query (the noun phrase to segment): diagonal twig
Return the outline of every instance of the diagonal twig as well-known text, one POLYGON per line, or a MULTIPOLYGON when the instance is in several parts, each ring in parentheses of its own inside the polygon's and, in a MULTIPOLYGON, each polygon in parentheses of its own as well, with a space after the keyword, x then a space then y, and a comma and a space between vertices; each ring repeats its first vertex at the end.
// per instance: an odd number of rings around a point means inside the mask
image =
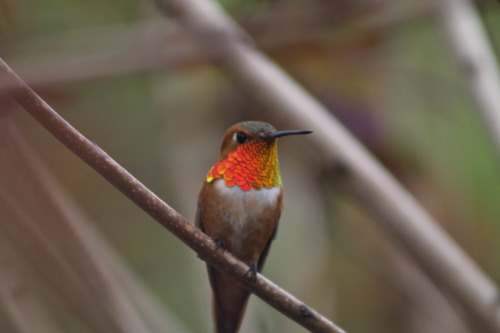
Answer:
POLYGON ((226 274, 272 306, 311 331, 318 332, 340 333, 345 332, 319 313, 259 274, 255 283, 248 280, 245 276, 249 267, 227 252, 216 251, 216 246, 211 239, 186 220, 136 179, 94 143, 81 134, 58 114, 25 83, 4 61, 0 58, 0 73, 13 83, 10 93, 14 99, 55 137, 137 205, 196 252, 200 258, 226 274))

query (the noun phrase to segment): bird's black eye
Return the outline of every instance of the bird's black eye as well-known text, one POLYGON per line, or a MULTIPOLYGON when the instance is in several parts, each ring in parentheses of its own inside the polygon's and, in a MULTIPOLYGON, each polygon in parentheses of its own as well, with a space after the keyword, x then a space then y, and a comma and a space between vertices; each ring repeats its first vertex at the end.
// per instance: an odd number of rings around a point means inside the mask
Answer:
POLYGON ((247 135, 245 133, 241 132, 237 132, 235 135, 235 140, 240 144, 242 144, 246 142, 247 140, 247 135))

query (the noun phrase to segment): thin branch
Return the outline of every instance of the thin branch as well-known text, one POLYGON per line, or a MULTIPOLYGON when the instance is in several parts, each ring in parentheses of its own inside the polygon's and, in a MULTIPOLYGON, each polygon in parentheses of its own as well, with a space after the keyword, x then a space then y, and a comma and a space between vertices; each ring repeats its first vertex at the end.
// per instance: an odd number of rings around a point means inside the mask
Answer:
POLYGON ((441 18, 442 23, 454 52, 455 57, 461 66, 462 72, 468 83, 472 94, 475 100, 479 114, 482 118, 485 127, 488 131, 497 155, 500 161, 500 73, 494 53, 489 44, 487 34, 482 25, 481 20, 472 2, 468 0, 441 0, 432 2, 441 18))
POLYGON ((254 98, 264 110, 274 117, 299 127, 314 130, 316 134, 308 139, 314 142, 316 147, 327 162, 340 163, 344 166, 342 176, 351 194, 381 225, 388 234, 403 247, 407 249, 412 258, 419 264, 434 283, 460 304, 469 317, 486 332, 500 332, 500 310, 496 304, 498 294, 496 286, 446 233, 442 230, 438 224, 417 202, 322 105, 296 83, 275 64, 256 49, 245 33, 215 2, 208 0, 156 0, 165 11, 195 36, 205 52, 246 94, 254 98))
POLYGON ((249 267, 227 252, 216 251, 216 246, 211 239, 186 220, 136 179, 94 143, 85 137, 69 124, 16 75, 4 61, 0 59, 0 71, 10 80, 15 88, 10 92, 13 98, 55 137, 137 205, 196 252, 198 256, 248 289, 272 306, 298 323, 313 332, 332 332, 339 333, 345 332, 316 311, 259 274, 256 283, 250 281, 246 275, 249 267))

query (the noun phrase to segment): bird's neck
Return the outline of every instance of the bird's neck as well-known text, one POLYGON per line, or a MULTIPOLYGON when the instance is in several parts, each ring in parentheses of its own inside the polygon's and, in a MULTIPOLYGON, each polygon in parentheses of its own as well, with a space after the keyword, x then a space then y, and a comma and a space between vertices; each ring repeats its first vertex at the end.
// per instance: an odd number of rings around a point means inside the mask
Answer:
POLYGON ((269 188, 281 186, 281 179, 279 171, 279 167, 276 143, 263 141, 253 142, 253 141, 240 146, 234 151, 228 154, 226 158, 213 165, 206 177, 206 182, 211 182, 216 179, 223 178, 226 186, 231 187, 235 185, 239 186, 242 190, 247 191, 254 189, 259 190, 263 188, 269 188))

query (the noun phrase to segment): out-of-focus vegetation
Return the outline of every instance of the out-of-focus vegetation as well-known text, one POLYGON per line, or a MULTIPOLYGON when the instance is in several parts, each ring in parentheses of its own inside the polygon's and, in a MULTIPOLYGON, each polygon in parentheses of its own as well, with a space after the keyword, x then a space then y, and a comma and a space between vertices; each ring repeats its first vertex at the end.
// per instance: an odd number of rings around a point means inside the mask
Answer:
MULTIPOLYGON (((326 105, 331 111, 393 172, 493 280, 500 281, 500 179, 497 159, 480 120, 466 83, 450 51, 440 25, 427 2, 287 0, 261 1, 223 0, 222 4, 256 41, 257 45, 326 105)), ((220 140, 225 129, 234 122, 256 118, 267 121, 266 110, 258 110, 207 61, 197 54, 190 38, 146 1, 68 1, 0 0, 0 56, 29 83, 56 110, 183 215, 193 221, 198 192, 206 172, 217 157, 220 140)), ((306 141, 295 138, 280 141, 280 158, 285 190, 285 211, 264 274, 350 332, 473 332, 475 328, 465 328, 462 320, 418 272, 364 213, 324 181, 325 173, 311 155, 306 141)), ((114 189, 55 140, 20 108, 4 104, 1 121, 12 120, 32 149, 68 192, 90 221, 116 249, 181 326, 192 332, 210 332, 210 293, 203 263, 186 247, 114 189)), ((241 332, 304 332, 300 327, 253 297, 241 332)), ((67 332, 92 332, 92 328, 63 306, 49 285, 27 265, 53 320, 67 332)), ((478 4, 495 51, 500 49, 500 5, 484 1, 478 4)), ((36 201, 36 195, 27 195, 22 188, 0 184, 16 202, 36 201)), ((5 307, 0 306, 0 332, 16 331, 5 307)), ((7 158, 0 160, 1 181, 10 178, 7 158)), ((0 219, 7 220, 12 217, 0 209, 0 219)), ((279 129, 286 129, 284 124, 273 124, 279 129)))

